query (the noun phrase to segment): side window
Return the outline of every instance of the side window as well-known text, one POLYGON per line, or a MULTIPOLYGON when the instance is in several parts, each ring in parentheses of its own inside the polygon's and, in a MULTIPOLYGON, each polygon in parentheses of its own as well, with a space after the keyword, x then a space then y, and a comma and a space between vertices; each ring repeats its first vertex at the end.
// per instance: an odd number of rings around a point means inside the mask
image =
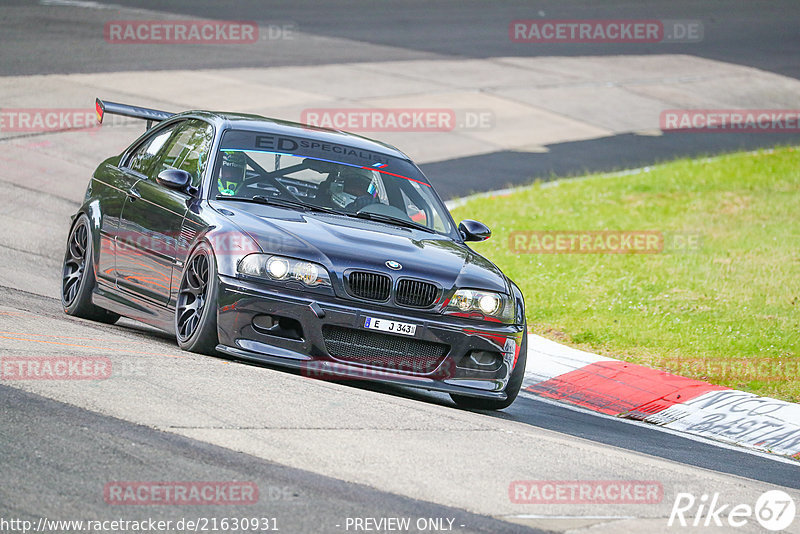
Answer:
POLYGON ((203 121, 192 119, 184 122, 177 128, 174 134, 169 140, 165 149, 163 157, 152 174, 156 175, 166 169, 180 169, 189 172, 192 176, 192 186, 199 186, 201 177, 207 162, 213 138, 213 129, 211 125, 203 121))
POLYGON ((172 126, 156 134, 149 139, 143 142, 129 158, 126 167, 144 175, 148 174, 157 158, 159 152, 176 128, 172 126))

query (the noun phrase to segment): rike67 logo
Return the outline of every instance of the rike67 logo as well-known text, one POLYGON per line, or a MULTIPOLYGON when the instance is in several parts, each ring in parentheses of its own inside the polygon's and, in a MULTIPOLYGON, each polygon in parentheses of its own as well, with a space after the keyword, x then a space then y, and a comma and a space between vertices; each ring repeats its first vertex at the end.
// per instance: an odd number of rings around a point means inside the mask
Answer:
POLYGON ((754 506, 747 504, 734 504, 721 502, 719 493, 715 493, 711 496, 704 494, 698 499, 690 493, 678 493, 668 520, 668 526, 687 527, 694 527, 693 532, 698 527, 721 527, 738 528, 746 526, 754 519, 766 530, 775 532, 784 530, 794 523, 796 512, 796 504, 790 495, 780 490, 771 490, 762 494, 757 500, 754 506))

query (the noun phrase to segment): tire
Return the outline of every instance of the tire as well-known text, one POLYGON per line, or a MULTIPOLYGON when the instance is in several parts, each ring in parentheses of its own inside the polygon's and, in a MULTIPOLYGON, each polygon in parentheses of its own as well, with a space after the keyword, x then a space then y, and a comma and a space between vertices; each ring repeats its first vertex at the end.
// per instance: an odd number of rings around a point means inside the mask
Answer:
POLYGON ((478 410, 501 410, 506 408, 512 404, 516 398, 521 388, 524 377, 527 358, 527 328, 523 335, 523 339, 518 358, 517 363, 506 387, 507 398, 504 400, 487 399, 454 394, 449 395, 459 408, 478 410))
POLYGON ((113 324, 121 317, 117 314, 103 309, 91 303, 91 297, 96 281, 93 242, 91 224, 87 215, 81 214, 73 225, 68 238, 66 251, 62 267, 61 302, 65 313, 73 316, 109 324, 113 324))
POLYGON ((213 251, 207 243, 201 243, 192 253, 186 263, 182 276, 176 304, 174 325, 178 344, 182 350, 215 356, 218 342, 217 325, 217 305, 218 283, 216 264, 213 251))

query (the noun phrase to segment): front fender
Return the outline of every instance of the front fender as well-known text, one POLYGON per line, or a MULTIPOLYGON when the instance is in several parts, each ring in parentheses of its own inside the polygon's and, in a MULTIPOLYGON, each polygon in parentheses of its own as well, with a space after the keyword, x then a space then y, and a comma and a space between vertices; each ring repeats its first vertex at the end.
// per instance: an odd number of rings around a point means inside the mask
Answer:
POLYGON ((511 289, 515 304, 516 313, 515 316, 517 324, 522 325, 526 324, 525 307, 524 297, 520 289, 512 280, 507 278, 511 289))
POLYGON ((234 227, 213 227, 200 234, 191 248, 192 252, 201 241, 206 242, 212 249, 216 262, 218 274, 225 276, 234 277, 239 260, 250 253, 259 253, 264 252, 256 241, 246 233, 241 231, 234 227))
POLYGON ((100 260, 101 246, 100 232, 102 216, 99 200, 94 199, 92 200, 87 200, 75 213, 70 216, 70 223, 68 236, 71 234, 76 222, 81 215, 85 215, 89 218, 92 242, 92 247, 94 251, 93 258, 93 266, 96 273, 100 260))

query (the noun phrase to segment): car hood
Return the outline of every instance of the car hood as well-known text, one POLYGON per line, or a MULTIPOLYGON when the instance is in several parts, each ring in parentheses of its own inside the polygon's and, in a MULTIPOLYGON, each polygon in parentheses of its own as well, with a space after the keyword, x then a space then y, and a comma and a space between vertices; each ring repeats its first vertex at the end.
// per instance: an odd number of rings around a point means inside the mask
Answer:
POLYGON ((235 201, 217 202, 212 205, 244 232, 251 236, 265 253, 273 253, 317 262, 323 265, 341 281, 343 271, 350 269, 362 269, 386 273, 394 278, 410 277, 433 281, 439 284, 446 290, 455 287, 481 289, 509 293, 509 288, 505 277, 498 267, 463 244, 441 235, 352 217, 235 201), (401 270, 388 269, 387 260, 402 264, 401 270))

